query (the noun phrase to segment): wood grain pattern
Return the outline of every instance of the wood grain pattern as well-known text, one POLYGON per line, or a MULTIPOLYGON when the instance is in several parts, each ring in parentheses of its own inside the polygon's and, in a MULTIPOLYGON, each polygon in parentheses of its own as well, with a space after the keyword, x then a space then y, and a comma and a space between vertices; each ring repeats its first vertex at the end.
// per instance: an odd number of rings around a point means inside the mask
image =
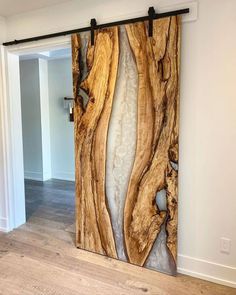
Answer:
POLYGON ((178 164, 179 148, 179 103, 180 99, 179 82, 180 55, 180 29, 181 17, 177 17, 177 22, 175 30, 176 38, 172 41, 173 43, 169 45, 172 46, 172 50, 175 50, 176 54, 176 59, 171 61, 173 62, 172 68, 175 68, 176 74, 176 78, 175 85, 176 83, 175 96, 175 119, 173 129, 172 127, 171 140, 168 152, 169 161, 167 165, 166 178, 166 187, 167 207, 168 215, 166 224, 167 240, 167 245, 174 260, 176 263, 177 257, 177 237, 178 215, 178 172, 175 168, 178 164))
POLYGON ((87 63, 89 71, 88 75, 84 81, 80 81, 80 78, 78 66, 80 63, 77 58, 79 53, 79 35, 72 37, 72 43, 77 49, 72 50, 74 64, 73 69, 74 94, 75 98, 75 150, 76 172, 76 205, 77 211, 76 215, 77 219, 76 225, 77 243, 78 247, 89 250, 112 257, 117 257, 111 222, 106 202, 105 187, 105 170, 107 133, 114 91, 117 72, 119 51, 118 34, 118 27, 104 30, 98 31, 95 38, 95 44, 94 48, 89 47, 87 57, 87 63), (75 86, 80 84, 80 88, 88 95, 89 100, 85 109, 81 102, 81 98, 78 94, 78 87, 75 86))
MULTIPOLYGON (((137 265, 155 268, 157 261, 162 269, 174 274, 176 270, 177 240, 177 205, 178 155, 179 86, 179 72, 180 18, 175 16, 153 21, 153 38, 148 37, 147 23, 141 22, 124 26, 125 34, 119 34, 119 27, 95 31, 95 45, 86 47, 82 35, 72 35, 73 82, 75 102, 74 114, 75 118, 75 151, 76 173, 76 241, 78 247, 115 258, 119 258, 137 265), (117 74, 121 67, 119 63, 119 47, 126 38, 126 51, 133 55, 134 74, 138 80, 137 91, 132 98, 137 101, 136 134, 136 145, 133 149, 133 156, 131 160, 132 170, 126 178, 126 186, 123 196, 123 202, 115 195, 109 195, 109 201, 106 194, 106 180, 107 154, 107 140, 110 147, 114 142, 114 136, 110 134, 108 142, 108 130, 112 109, 114 114, 117 107, 117 103, 113 105, 113 96, 117 97, 122 84, 115 81, 124 79, 119 73, 119 80, 117 74), (165 229, 164 234, 166 242, 165 253, 162 257, 165 263, 159 263, 158 259, 147 262, 149 258, 162 227, 165 229), (119 210, 120 229, 117 229, 116 220, 111 221, 110 212, 114 213, 114 207, 107 208, 112 204, 123 204, 119 210), (159 209, 157 200, 159 191, 165 191, 166 208, 159 209), (123 228, 123 233, 116 233, 123 228), (116 240, 115 242, 113 230, 115 231, 116 240), (115 202, 109 202, 112 197, 115 202)), ((122 160, 128 160, 124 151, 122 160)), ((124 137, 123 131, 120 137, 124 137)))
MULTIPOLYGON (((178 62, 179 54, 179 20, 176 16, 159 20, 154 22, 154 34, 152 39, 148 38, 147 29, 145 23, 138 23, 126 26, 130 45, 135 56, 137 65, 139 78, 137 143, 135 159, 130 179, 124 212, 124 223, 125 243, 128 257, 130 262, 140 265, 144 264, 160 231, 162 225, 166 219, 167 225, 167 245, 171 252, 174 259, 176 259, 176 231, 177 221, 176 217, 177 203, 177 197, 176 193, 177 183, 175 180, 177 176, 172 168, 169 172, 174 152, 178 148, 173 144, 176 142, 178 133, 177 116, 177 112, 179 64, 178 62), (167 188, 167 213, 159 210, 155 200, 157 192, 167 188)), ((175 162, 177 162, 177 151, 176 156, 175 162)))

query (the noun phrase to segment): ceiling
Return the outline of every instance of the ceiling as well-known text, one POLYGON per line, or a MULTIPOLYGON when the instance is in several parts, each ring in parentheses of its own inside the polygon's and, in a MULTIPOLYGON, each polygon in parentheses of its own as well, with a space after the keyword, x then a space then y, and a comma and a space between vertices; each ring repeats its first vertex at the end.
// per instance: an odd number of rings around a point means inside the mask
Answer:
POLYGON ((41 52, 33 54, 23 55, 20 56, 20 60, 24 60, 37 59, 39 58, 47 60, 59 59, 66 58, 70 58, 71 56, 71 48, 64 48, 66 49, 61 49, 49 51, 41 52))
POLYGON ((0 0, 0 16, 8 17, 9 16, 22 13, 27 12, 38 9, 65 2, 68 2, 68 0, 39 0, 35 1, 29 0, 0 0))

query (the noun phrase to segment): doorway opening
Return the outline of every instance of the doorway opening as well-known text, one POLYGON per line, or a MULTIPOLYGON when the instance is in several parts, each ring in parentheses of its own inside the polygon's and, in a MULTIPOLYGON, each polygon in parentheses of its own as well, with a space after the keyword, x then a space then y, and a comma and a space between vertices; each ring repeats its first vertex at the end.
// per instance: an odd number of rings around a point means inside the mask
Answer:
POLYGON ((71 48, 62 49, 24 55, 20 56, 20 78, 23 144, 25 189, 26 217, 27 222, 39 224, 43 220, 58 222, 63 222, 67 227, 71 227, 74 222, 74 182, 75 178, 74 163, 74 145, 73 122, 70 121, 70 107, 64 98, 73 97, 73 93, 71 63, 71 48))
POLYGON ((7 194, 8 218, 8 231, 26 223, 23 227, 37 228, 40 232, 44 231, 51 235, 56 228, 55 235, 66 236, 74 243, 74 197, 75 193, 74 182, 74 125, 71 121, 70 110, 71 104, 65 101, 63 97, 73 97, 70 37, 56 39, 8 48, 4 49, 5 64, 3 70, 9 90, 4 93, 4 101, 8 110, 5 124, 10 135, 6 143, 10 147, 7 151, 9 162, 7 166, 12 168, 6 172, 9 190, 7 194))

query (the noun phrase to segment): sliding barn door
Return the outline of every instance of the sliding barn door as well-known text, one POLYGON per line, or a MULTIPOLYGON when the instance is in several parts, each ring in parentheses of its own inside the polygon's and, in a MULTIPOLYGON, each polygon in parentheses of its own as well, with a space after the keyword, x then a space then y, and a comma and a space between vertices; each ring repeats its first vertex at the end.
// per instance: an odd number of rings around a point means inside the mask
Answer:
POLYGON ((90 32, 72 35, 73 80, 75 103, 74 113, 75 123, 76 194, 76 245, 80 248, 145 267, 172 274, 176 273, 177 239, 177 203, 178 152, 179 91, 180 18, 175 16, 153 21, 153 37, 148 37, 148 23, 144 22, 98 30, 96 31, 94 46, 90 44, 90 32))

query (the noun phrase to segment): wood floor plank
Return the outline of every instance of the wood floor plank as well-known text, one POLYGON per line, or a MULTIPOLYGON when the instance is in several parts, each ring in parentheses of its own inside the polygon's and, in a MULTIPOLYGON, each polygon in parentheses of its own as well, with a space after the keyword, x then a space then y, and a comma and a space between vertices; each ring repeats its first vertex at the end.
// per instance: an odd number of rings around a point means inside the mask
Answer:
MULTIPOLYGON (((87 278, 82 275, 78 276, 69 270, 65 270, 62 272, 60 268, 50 265, 50 269, 45 263, 27 257, 14 254, 9 254, 1 263, 2 275, 0 274, 1 282, 8 281, 12 282, 12 287, 15 287, 24 294, 25 289, 33 291, 33 294, 42 294, 46 295, 53 294, 68 294, 75 295, 79 294, 84 295, 92 293, 96 295, 105 294, 110 294, 111 286, 114 293, 112 294, 125 294, 125 290, 123 290, 122 286, 118 287, 109 285, 104 282, 100 282, 92 278, 87 278), (14 263, 14 269, 10 266, 14 263)), ((129 294, 135 295, 134 291, 129 294)))
MULTIPOLYGON (((133 279, 132 275, 124 274, 118 271, 110 269, 109 272, 109 276, 106 268, 100 265, 78 259, 64 255, 60 255, 60 253, 56 253, 34 246, 27 245, 27 244, 14 241, 14 243, 6 238, 4 243, 0 241, 0 246, 4 248, 5 246, 10 252, 8 253, 16 255, 19 257, 26 257, 43 264, 47 265, 49 270, 52 268, 56 267, 61 270, 62 273, 70 271, 69 272, 79 277, 77 279, 86 278, 90 281, 92 287, 95 285, 94 281, 98 282, 102 285, 103 284, 110 285, 110 289, 122 289, 128 294, 142 294, 144 287, 140 287, 141 283, 145 286, 145 282, 141 282, 136 286, 136 280, 133 279)), ((149 288, 145 288, 145 293, 150 294, 154 294, 152 293, 158 290, 156 286, 148 285, 149 288)), ((108 292, 103 294, 109 294, 108 292)))

